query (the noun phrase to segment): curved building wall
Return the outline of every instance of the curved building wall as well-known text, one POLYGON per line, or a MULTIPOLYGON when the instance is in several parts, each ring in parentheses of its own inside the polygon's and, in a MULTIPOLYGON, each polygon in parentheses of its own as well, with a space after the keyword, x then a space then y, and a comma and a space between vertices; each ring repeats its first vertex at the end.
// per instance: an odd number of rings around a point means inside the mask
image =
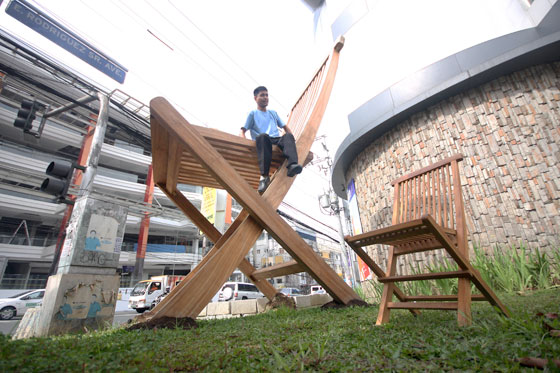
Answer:
MULTIPOLYGON (((362 228, 366 231, 389 225, 391 221, 393 187, 389 183, 398 177, 456 153, 463 153, 464 159, 461 164, 462 180, 470 245, 476 244, 487 250, 496 246, 523 245, 544 248, 559 245, 560 212, 560 61, 531 67, 500 77, 436 103, 402 121, 377 138, 355 157, 345 172, 346 181, 354 178, 362 228)), ((385 264, 385 253, 382 249, 369 249, 376 262, 385 264)), ((415 254, 412 260, 426 263, 423 254, 415 254)), ((408 267, 408 263, 401 261, 401 273, 408 267)))

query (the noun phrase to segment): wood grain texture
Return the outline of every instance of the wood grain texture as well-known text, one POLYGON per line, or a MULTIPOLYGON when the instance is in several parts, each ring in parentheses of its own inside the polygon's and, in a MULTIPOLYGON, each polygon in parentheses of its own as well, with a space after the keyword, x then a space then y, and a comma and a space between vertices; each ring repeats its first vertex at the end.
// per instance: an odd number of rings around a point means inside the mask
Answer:
MULTIPOLYGON (((164 98, 154 98, 150 104, 154 131, 166 132, 156 134, 162 152, 171 137, 181 150, 177 182, 224 188, 245 208, 225 234, 219 237, 209 227, 205 227, 217 241, 213 249, 189 276, 178 285, 176 291, 150 313, 150 317, 172 316, 177 317, 196 317, 238 265, 247 266, 242 261, 264 228, 289 252, 296 261, 340 303, 347 303, 359 297, 305 242, 275 211, 295 179, 288 177, 284 160, 276 158, 274 165, 276 171, 266 192, 261 196, 254 190, 258 184, 259 173, 253 141, 221 132, 191 125, 164 98)), ((302 96, 302 104, 297 103, 293 111, 298 111, 297 121, 303 121, 303 128, 297 131, 297 147, 299 159, 309 160, 310 149, 314 140, 331 92, 338 63, 338 56, 342 43, 338 43, 330 56, 321 67, 302 96)), ((175 179, 172 175, 167 175, 171 169, 163 155, 158 155, 160 167, 165 162, 166 171, 157 184, 165 187, 183 212, 192 214, 195 220, 204 227, 206 223, 202 222, 187 204, 178 197, 173 195, 173 187, 164 184, 175 179)), ((287 124, 292 128, 292 121, 287 124)))
POLYGON ((460 153, 408 174, 393 181, 394 193, 392 225, 354 236, 344 237, 348 243, 368 265, 378 277, 378 281, 385 284, 377 323, 389 322, 390 309, 394 308, 415 309, 419 308, 457 310, 458 324, 462 326, 471 324, 471 302, 482 298, 488 301, 505 315, 509 316, 508 310, 469 262, 465 216, 458 162, 463 159, 460 153), (396 276, 394 270, 395 262, 399 256, 435 249, 444 249, 460 267, 457 271, 396 276), (458 294, 432 297, 407 295, 398 303, 393 303, 390 298, 397 288, 390 288, 395 282, 430 280, 444 278, 458 278, 458 294), (361 248, 376 244, 389 245, 387 275, 384 274, 361 248), (471 282, 475 285, 482 294, 475 296, 471 295, 471 282), (444 301, 437 303, 426 303, 425 300, 434 301, 444 301))

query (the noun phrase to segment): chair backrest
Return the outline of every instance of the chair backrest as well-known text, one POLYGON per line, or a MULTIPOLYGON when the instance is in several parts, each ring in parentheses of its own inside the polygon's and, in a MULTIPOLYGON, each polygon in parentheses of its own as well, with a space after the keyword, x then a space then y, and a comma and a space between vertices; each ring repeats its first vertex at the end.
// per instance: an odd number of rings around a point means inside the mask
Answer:
POLYGON ((323 63, 306 88, 294 105, 289 115, 287 123, 296 140, 300 137, 305 127, 309 115, 316 101, 320 91, 320 87, 327 65, 328 57, 323 63))
POLYGON ((336 72, 336 66, 333 72, 329 76, 329 65, 334 58, 338 65, 338 55, 344 44, 344 38, 340 37, 336 43, 333 52, 326 58, 300 96, 294 105, 289 115, 287 123, 297 142, 302 134, 304 129, 317 106, 321 106, 321 109, 324 113, 330 92, 330 88, 327 88, 328 92, 325 97, 321 97, 321 92, 325 90, 326 83, 331 84, 334 80, 334 75, 336 72))
POLYGON ((393 224, 398 224, 421 218, 425 215, 430 215, 441 227, 464 231, 464 211, 458 163, 463 158, 460 153, 399 178, 391 183, 394 187, 393 224))
MULTIPOLYGON (((172 140, 173 135, 169 135, 170 124, 154 118, 153 112, 158 110, 153 105, 163 105, 160 99, 155 99, 151 101, 152 159, 154 166, 154 179, 157 186, 167 185, 167 190, 174 190, 176 182, 181 183, 223 189, 223 185, 201 165, 195 155, 186 147, 172 140)), ((339 55, 345 40, 341 37, 335 45, 332 51, 322 64, 294 105, 288 119, 288 124, 296 139, 296 144, 300 161, 305 165, 313 158, 310 149, 327 106, 337 70, 339 55)), ((252 187, 256 189, 259 183, 260 173, 257 154, 255 150, 255 142, 230 133, 204 127, 194 126, 196 130, 209 142, 252 187)), ((280 150, 275 145, 269 173, 273 174, 285 162, 280 150)), ((176 117, 182 126, 187 125, 193 126, 181 117, 176 117)))

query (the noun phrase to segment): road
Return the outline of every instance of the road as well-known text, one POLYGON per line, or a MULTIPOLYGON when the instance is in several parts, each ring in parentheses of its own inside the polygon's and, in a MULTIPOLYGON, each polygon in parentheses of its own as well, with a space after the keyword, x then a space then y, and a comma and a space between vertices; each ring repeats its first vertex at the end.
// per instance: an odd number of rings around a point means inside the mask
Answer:
MULTIPOLYGON (((7 335, 12 335, 16 331, 20 321, 21 321, 21 317, 17 317, 11 320, 0 320, 0 333, 7 335)), ((122 311, 116 312, 113 322, 113 326, 117 326, 127 322, 129 320, 140 314, 135 311, 130 311, 122 311)))

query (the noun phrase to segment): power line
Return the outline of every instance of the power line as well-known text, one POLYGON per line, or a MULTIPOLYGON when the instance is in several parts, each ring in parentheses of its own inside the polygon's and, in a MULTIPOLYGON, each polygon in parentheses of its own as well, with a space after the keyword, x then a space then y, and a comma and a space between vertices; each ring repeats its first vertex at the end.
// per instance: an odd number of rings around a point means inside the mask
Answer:
MULTIPOLYGON (((239 64, 222 48, 206 33, 175 5, 169 0, 168 1, 171 6, 175 8, 183 18, 184 18, 190 23, 209 41, 221 52, 241 71, 248 77, 251 79, 255 86, 259 84, 257 80, 239 64)), ((271 96, 279 105, 285 111, 289 111, 281 102, 272 95, 271 96)))

